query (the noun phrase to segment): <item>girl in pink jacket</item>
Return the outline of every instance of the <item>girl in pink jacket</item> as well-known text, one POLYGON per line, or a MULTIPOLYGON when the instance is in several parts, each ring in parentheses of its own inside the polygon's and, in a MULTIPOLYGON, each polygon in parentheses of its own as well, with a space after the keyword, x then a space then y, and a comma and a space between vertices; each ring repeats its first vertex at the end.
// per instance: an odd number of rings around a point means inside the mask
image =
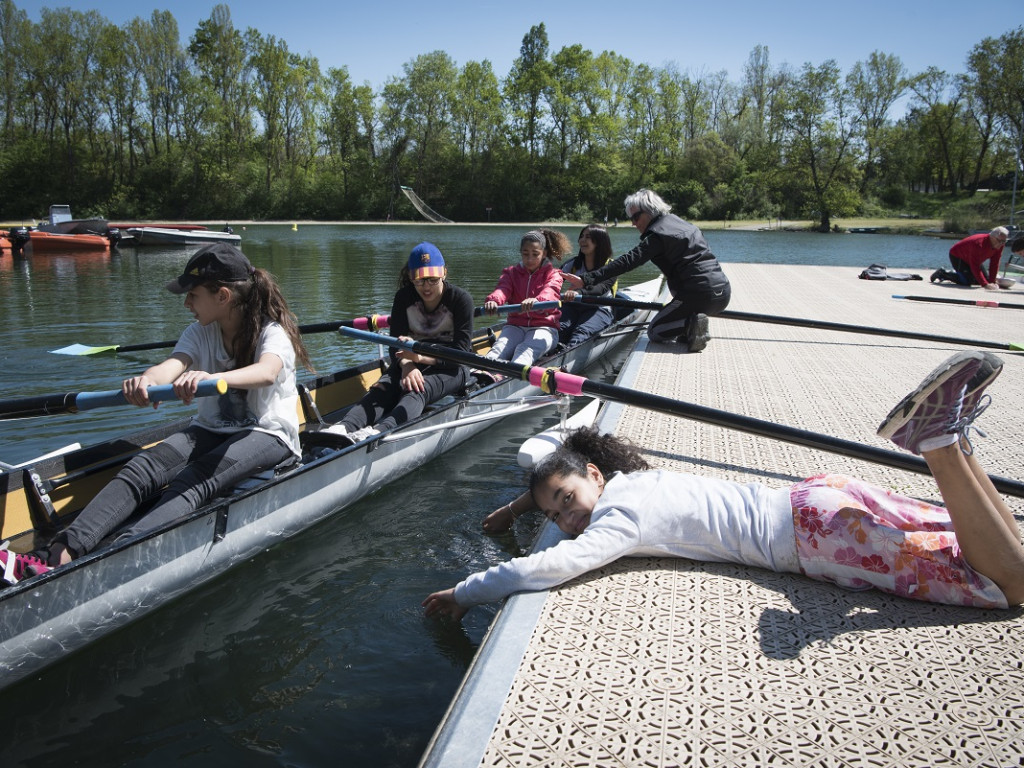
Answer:
POLYGON ((506 304, 522 304, 522 311, 510 314, 497 342, 486 355, 490 359, 511 360, 517 364, 527 366, 554 347, 558 338, 560 309, 532 311, 535 302, 559 301, 562 284, 562 274, 552 263, 571 250, 568 238, 562 233, 548 229, 529 231, 522 236, 520 247, 521 263, 503 269, 496 288, 485 299, 484 308, 486 313, 495 313, 498 306, 506 304))

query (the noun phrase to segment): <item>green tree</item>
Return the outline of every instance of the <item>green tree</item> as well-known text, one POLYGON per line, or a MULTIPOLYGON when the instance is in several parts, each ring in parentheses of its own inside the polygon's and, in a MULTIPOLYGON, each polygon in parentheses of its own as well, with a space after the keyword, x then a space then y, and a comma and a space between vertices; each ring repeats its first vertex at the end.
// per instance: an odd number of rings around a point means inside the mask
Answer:
POLYGON ((213 139, 214 159, 220 169, 225 169, 240 159, 246 160, 251 149, 254 130, 252 115, 252 73, 251 62, 243 35, 233 26, 229 6, 218 3, 212 10, 210 17, 200 22, 188 48, 196 67, 200 82, 213 98, 208 119, 214 131, 213 139))
POLYGON ((442 196, 445 178, 445 157, 455 146, 452 128, 452 118, 458 70, 452 59, 441 50, 419 56, 403 66, 404 74, 402 78, 393 78, 384 86, 382 111, 386 131, 390 137, 392 160, 392 173, 397 183, 393 192, 398 193, 397 184, 406 183, 416 186, 419 193, 435 200, 442 196), (412 167, 401 172, 401 159, 409 151, 412 156, 412 167))
POLYGON ((856 176, 851 147, 857 120, 848 107, 849 97, 840 80, 839 68, 834 60, 829 60, 817 67, 806 63, 790 91, 786 114, 788 132, 786 170, 795 189, 803 191, 807 201, 805 205, 819 221, 818 228, 824 232, 830 231, 832 216, 852 213, 857 203, 856 190, 850 186, 856 176))
POLYGON ((542 124, 545 118, 542 106, 543 96, 549 85, 552 74, 551 64, 548 59, 549 45, 546 26, 542 23, 531 28, 528 34, 524 36, 520 50, 520 56, 514 60, 511 70, 505 82, 504 94, 510 114, 512 134, 519 145, 526 148, 532 161, 537 157, 542 124))
POLYGON ((894 103, 905 93, 907 86, 905 67, 897 56, 873 51, 866 62, 857 62, 847 75, 846 82, 853 106, 857 113, 864 156, 862 164, 863 173, 861 191, 866 193, 869 184, 880 175, 877 163, 880 145, 885 135, 885 129, 890 124, 889 112, 894 103))

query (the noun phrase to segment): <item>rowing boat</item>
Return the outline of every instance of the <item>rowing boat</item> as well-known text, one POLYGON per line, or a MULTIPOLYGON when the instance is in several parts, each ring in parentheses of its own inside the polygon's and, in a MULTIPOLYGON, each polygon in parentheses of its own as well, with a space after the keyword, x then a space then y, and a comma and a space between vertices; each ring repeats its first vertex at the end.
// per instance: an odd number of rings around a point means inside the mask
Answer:
MULTIPOLYGON (((353 445, 341 447, 323 427, 334 422, 379 378, 388 360, 383 357, 315 379, 301 386, 304 454, 300 463, 283 471, 257 476, 187 517, 138 537, 108 544, 69 564, 0 590, 0 689, 15 683, 196 588, 281 541, 295 535, 483 431, 492 421, 557 402, 526 381, 514 378, 480 382, 475 391, 434 404, 417 419, 353 445)), ((3 537, 14 551, 30 551, 44 541, 52 530, 82 508, 130 455, 185 425, 179 421, 0 472, 0 509, 3 537)), ((547 358, 540 364, 580 372, 632 337, 651 310, 638 310, 589 340, 547 358)), ((639 301, 657 299, 660 279, 622 290, 639 301)), ((496 327, 477 334, 473 345, 481 353, 493 343, 496 327)))
POLYGON ((241 236, 231 232, 202 229, 183 229, 148 226, 131 227, 126 230, 127 234, 130 239, 129 243, 141 246, 148 245, 199 245, 216 242, 226 242, 237 246, 241 241, 241 236))

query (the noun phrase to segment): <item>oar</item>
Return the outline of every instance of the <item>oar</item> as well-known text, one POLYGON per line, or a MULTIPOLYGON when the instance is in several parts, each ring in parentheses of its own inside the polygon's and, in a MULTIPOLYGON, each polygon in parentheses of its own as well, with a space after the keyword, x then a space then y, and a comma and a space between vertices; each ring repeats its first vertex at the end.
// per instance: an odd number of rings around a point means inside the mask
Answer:
POLYGON ((579 294, 573 299, 573 302, 596 305, 640 309, 654 309, 659 310, 665 308, 664 304, 657 302, 642 302, 616 297, 590 296, 579 294))
POLYGON ((1001 308, 1024 309, 1024 304, 1008 303, 984 299, 976 300, 933 297, 917 296, 893 295, 892 298, 906 300, 949 304, 1001 308))
MULTIPOLYGON (((1014 351, 1024 351, 1024 344, 994 342, 930 334, 876 327, 847 324, 809 319, 795 318, 730 310, 726 310, 715 317, 763 323, 785 325, 835 331, 921 340, 950 344, 1014 351)), ((634 302, 624 299, 614 299, 602 297, 576 297, 583 303, 628 307, 639 309, 663 308, 661 304, 645 302, 634 302)))
MULTIPOLYGON (((525 380, 549 393, 556 392, 572 395, 588 394, 599 398, 762 436, 923 474, 930 474, 926 463, 919 457, 887 450, 712 408, 592 380, 552 368, 546 369, 533 366, 522 367, 510 362, 493 360, 452 348, 425 342, 407 341, 359 330, 343 328, 338 332, 350 337, 410 350, 433 357, 441 358, 525 380)), ((1024 482, 993 476, 992 480, 998 491, 1024 498, 1024 482)))
MULTIPOLYGON (((76 343, 62 348, 50 351, 51 353, 75 356, 86 356, 109 352, 133 352, 173 348, 178 340, 122 345, 89 346, 76 343)), ((365 317, 304 325, 300 325, 299 329, 302 334, 310 334, 336 331, 342 327, 351 327, 359 329, 381 330, 389 327, 389 315, 372 315, 365 317)), ((483 307, 474 308, 474 315, 479 317, 488 314, 505 314, 521 310, 522 304, 500 305, 494 313, 486 313, 483 307)), ((556 308, 562 303, 556 300, 546 302, 537 302, 532 309, 539 310, 556 308)))
MULTIPOLYGON (((94 355, 106 352, 133 352, 157 349, 173 348, 177 344, 177 340, 122 345, 90 346, 79 344, 73 344, 66 347, 50 351, 51 353, 78 356, 94 355)), ((371 315, 371 316, 299 326, 299 331, 303 334, 309 334, 335 331, 342 327, 354 327, 358 328, 380 330, 388 327, 389 315, 371 315)))
MULTIPOLYGON (((4 400, 0 400, 0 419, 14 419, 57 414, 76 413, 80 411, 127 404, 121 389, 95 392, 73 392, 4 400)), ((226 393, 228 388, 224 379, 210 379, 199 382, 196 397, 212 396, 226 393)), ((173 384, 150 386, 147 391, 150 401, 155 402, 177 399, 173 384)))

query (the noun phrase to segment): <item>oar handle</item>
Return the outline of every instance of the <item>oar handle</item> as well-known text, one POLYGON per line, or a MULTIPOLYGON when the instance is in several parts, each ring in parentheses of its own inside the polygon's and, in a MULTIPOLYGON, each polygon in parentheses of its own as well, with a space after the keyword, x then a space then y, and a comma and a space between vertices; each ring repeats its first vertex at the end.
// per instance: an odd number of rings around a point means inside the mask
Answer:
MULTIPOLYGON (((404 348, 433 357, 450 360, 527 381, 547 392, 558 392, 571 395, 588 394, 607 400, 741 431, 924 474, 931 472, 921 458, 740 415, 619 386, 597 382, 553 368, 546 369, 534 366, 522 367, 510 362, 496 360, 427 342, 403 341, 397 338, 350 329, 338 329, 345 335, 395 347, 404 348)), ((991 475, 992 482, 1000 492, 1024 498, 1024 482, 991 475)))
MULTIPOLYGON (((474 316, 501 315, 523 311, 522 304, 508 304, 497 306, 494 312, 487 312, 483 306, 474 308, 474 316)), ((538 311, 559 308, 563 302, 560 301, 541 301, 533 304, 529 311, 538 311)))
MULTIPOLYGON (((0 419, 13 419, 71 413, 103 407, 122 405, 127 403, 121 390, 111 390, 96 392, 76 392, 44 395, 0 401, 0 419)), ((227 384, 221 379, 210 379, 199 383, 196 396, 201 397, 223 394, 227 391, 227 384)), ((151 402, 158 402, 177 398, 172 385, 155 385, 147 389, 151 402)))
MULTIPOLYGON (((99 392, 82 392, 75 395, 74 406, 77 411, 128 404, 121 389, 99 392)), ((195 397, 201 397, 214 396, 226 393, 228 388, 226 382, 222 379, 208 379, 198 383, 195 397)), ((179 399, 174 390, 174 384, 150 386, 147 390, 149 400, 154 403, 175 399, 179 399)))

